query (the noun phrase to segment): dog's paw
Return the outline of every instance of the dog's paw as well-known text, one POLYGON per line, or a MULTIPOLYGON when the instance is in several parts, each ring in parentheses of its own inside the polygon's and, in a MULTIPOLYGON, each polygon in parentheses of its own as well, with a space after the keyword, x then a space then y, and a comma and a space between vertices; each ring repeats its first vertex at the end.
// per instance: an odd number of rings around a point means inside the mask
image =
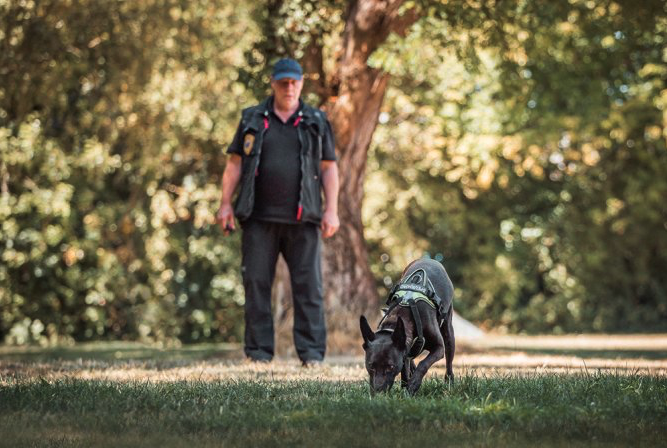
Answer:
POLYGON ((422 382, 420 378, 414 377, 412 377, 408 382, 407 389, 408 393, 413 396, 416 394, 420 387, 422 382))

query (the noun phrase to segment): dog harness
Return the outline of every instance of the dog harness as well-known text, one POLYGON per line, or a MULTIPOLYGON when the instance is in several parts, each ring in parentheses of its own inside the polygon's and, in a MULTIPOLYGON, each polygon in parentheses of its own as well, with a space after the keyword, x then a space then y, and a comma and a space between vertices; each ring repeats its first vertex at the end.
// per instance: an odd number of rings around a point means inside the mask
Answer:
POLYGON ((418 269, 410 274, 405 280, 395 284, 389 292, 386 304, 388 307, 379 325, 380 326, 393 309, 398 306, 410 308, 417 332, 417 336, 413 341, 407 355, 408 358, 414 358, 420 354, 424 350, 425 341, 421 319, 417 305, 421 301, 427 304, 436 311, 438 317, 439 325, 442 325, 446 311, 443 313, 441 309, 442 300, 435 293, 433 286, 428 277, 423 269, 418 269))

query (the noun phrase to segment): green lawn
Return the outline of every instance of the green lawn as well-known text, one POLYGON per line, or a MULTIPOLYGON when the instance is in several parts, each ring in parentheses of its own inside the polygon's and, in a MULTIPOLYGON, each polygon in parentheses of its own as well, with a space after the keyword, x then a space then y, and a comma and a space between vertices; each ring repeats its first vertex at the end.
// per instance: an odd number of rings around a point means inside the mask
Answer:
MULTIPOLYGON (((359 358, 331 358, 321 367, 303 370, 294 358, 267 364, 244 364, 238 346, 214 344, 165 349, 141 344, 120 342, 76 345, 62 348, 0 347, 0 447, 122 447, 151 446, 170 447, 269 446, 338 447, 507 446, 578 447, 601 446, 663 446, 667 436, 667 376, 660 356, 642 356, 643 362, 626 357, 619 369, 570 368, 565 372, 543 368, 524 369, 476 367, 472 364, 478 352, 462 352, 455 361, 456 381, 451 385, 444 380, 440 363, 431 371, 417 397, 409 397, 396 387, 390 394, 371 397, 364 379, 366 375, 359 358)), ((508 346, 515 351, 522 342, 523 353, 539 352, 540 358, 561 346, 575 348, 571 341, 549 340, 547 345, 539 338, 505 341, 496 339, 488 353, 502 355, 508 346)), ((619 339, 624 350, 664 351, 665 337, 645 340, 619 339)), ((595 339, 590 347, 610 351, 611 341, 595 339)))
POLYGON ((129 360, 166 361, 192 361, 218 359, 225 359, 231 357, 238 357, 242 351, 238 344, 228 344, 218 343, 186 345, 181 347, 161 348, 153 345, 120 341, 118 342, 95 342, 75 344, 71 346, 41 347, 28 346, 24 347, 6 346, 0 345, 0 361, 39 362, 70 360, 80 360, 116 361, 129 360))
POLYGON ((388 395, 371 397, 363 381, 296 380, 292 381, 142 381, 116 382, 100 380, 65 379, 55 380, 2 378, 0 389, 0 444, 4 446, 84 447, 91 446, 321 446, 442 446, 452 443, 459 446, 526 446, 539 444, 549 446, 663 446, 667 433, 667 378, 663 376, 596 374, 588 375, 541 374, 486 377, 467 375, 450 385, 441 378, 427 380, 417 397, 407 397, 397 388, 388 395))

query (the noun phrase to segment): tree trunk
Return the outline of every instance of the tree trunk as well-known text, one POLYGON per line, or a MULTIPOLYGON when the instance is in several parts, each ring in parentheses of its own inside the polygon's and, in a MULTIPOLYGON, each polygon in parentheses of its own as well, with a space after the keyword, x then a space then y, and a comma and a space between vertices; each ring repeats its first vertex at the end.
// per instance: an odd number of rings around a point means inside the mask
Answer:
MULTIPOLYGON (((368 58, 386 39, 390 32, 395 31, 401 33, 417 19, 413 11, 398 17, 398 10, 404 0, 358 0, 352 4, 348 12, 341 53, 336 72, 330 79, 335 81, 335 85, 328 84, 320 75, 318 92, 330 92, 331 97, 324 99, 325 109, 335 132, 340 180, 339 213, 341 227, 337 234, 324 242, 323 270, 326 316, 328 332, 328 354, 341 353, 360 348, 358 324, 360 314, 366 314, 373 323, 379 315, 378 293, 370 267, 363 231, 361 213, 367 154, 376 125, 388 83, 388 75, 367 65, 368 58)), ((293 353, 291 338, 292 316, 290 299, 287 269, 279 267, 274 291, 279 352, 283 354, 293 353)), ((321 51, 311 50, 311 59, 304 65, 308 71, 314 70, 320 73, 321 51)))

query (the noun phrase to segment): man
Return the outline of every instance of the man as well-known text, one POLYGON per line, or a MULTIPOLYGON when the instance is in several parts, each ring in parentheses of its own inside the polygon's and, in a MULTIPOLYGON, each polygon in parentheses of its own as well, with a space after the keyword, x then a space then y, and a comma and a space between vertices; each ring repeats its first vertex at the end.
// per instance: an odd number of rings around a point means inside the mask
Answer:
POLYGON ((294 59, 281 59, 275 64, 271 80, 273 95, 258 105, 244 110, 234 138, 227 151, 230 156, 223 174, 221 204, 216 217, 226 235, 235 229, 235 217, 240 221, 242 228, 242 274, 245 293, 245 355, 252 360, 269 362, 274 356, 274 333, 271 309, 271 291, 278 255, 282 253, 290 272, 294 309, 294 340, 297 353, 304 366, 321 362, 325 354, 326 340, 320 254, 321 250, 320 234, 327 239, 339 229, 337 206, 339 184, 332 129, 324 113, 303 103, 299 98, 304 83, 301 66, 294 59), (237 186, 241 187, 233 208, 231 199, 237 186), (325 197, 324 210, 322 214, 322 189, 325 197))

